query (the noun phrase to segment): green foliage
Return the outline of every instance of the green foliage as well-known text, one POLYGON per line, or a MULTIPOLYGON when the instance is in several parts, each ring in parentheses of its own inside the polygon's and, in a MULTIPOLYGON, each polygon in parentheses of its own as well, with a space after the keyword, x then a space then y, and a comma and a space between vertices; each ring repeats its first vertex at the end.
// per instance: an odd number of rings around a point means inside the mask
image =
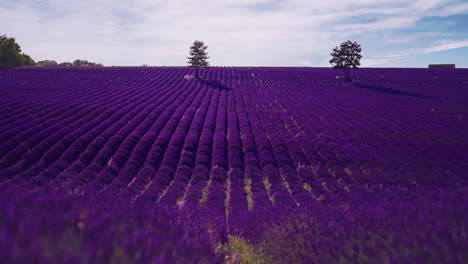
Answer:
POLYGON ((35 66, 36 64, 34 60, 28 55, 23 53, 24 54, 22 54, 25 60, 24 61, 24 66, 35 66))
POLYGON ((90 62, 86 60, 82 60, 78 59, 74 61, 73 62, 73 66, 77 67, 84 66, 103 66, 102 64, 98 63, 90 62))
POLYGON ((208 47, 201 41, 196 40, 190 48, 189 52, 190 56, 188 57, 189 61, 188 62, 189 66, 195 68, 195 79, 199 79, 199 76, 198 69, 204 67, 208 67, 210 66, 208 61, 209 57, 207 54, 206 50, 208 47))
POLYGON ((41 60, 43 61, 38 61, 37 64, 43 66, 49 67, 50 66, 59 66, 59 64, 54 60, 41 60))
POLYGON ((73 63, 69 62, 63 62, 58 65, 60 67, 73 67, 74 66, 73 63))
POLYGON ((29 56, 21 52, 21 47, 16 42, 14 38, 10 38, 5 35, 0 35, 0 68, 7 67, 14 67, 31 66, 36 64, 33 59, 29 56))
POLYGON ((244 188, 247 194, 248 210, 253 210, 254 204, 253 197, 252 184, 252 180, 249 178, 245 178, 244 182, 245 186, 244 188))
POLYGON ((190 48, 189 52, 190 56, 188 57, 189 61, 188 62, 191 67, 199 68, 200 67, 209 67, 209 62, 206 60, 210 58, 207 54, 206 50, 208 47, 201 41, 196 40, 190 48))
POLYGON ((361 52, 362 50, 360 45, 356 42, 352 42, 348 40, 348 41, 341 43, 340 47, 335 47, 331 54, 332 58, 329 62, 333 65, 333 68, 342 70, 345 77, 345 80, 350 81, 349 73, 351 68, 357 68, 360 64, 360 60, 362 57, 361 52))
POLYGON ((231 236, 229 240, 229 250, 231 254, 225 263, 252 264, 265 264, 267 263, 263 257, 258 251, 257 247, 248 243, 248 242, 240 237, 231 236))
POLYGON ((54 60, 43 60, 38 62, 39 65, 49 67, 73 67, 92 66, 96 67, 98 66, 100 67, 104 65, 100 63, 98 63, 90 62, 86 60, 82 60, 78 59, 72 62, 66 62, 58 63, 54 60))

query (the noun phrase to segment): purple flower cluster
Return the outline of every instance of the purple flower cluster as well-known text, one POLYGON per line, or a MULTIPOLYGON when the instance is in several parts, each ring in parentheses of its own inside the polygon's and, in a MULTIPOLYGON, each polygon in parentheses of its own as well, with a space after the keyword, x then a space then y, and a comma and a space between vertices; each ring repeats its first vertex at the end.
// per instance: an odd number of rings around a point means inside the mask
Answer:
POLYGON ((224 258, 223 253, 214 251, 208 231, 193 222, 185 222, 184 213, 165 206, 144 205, 130 206, 126 203, 117 199, 109 200, 96 200, 77 195, 71 195, 58 192, 42 193, 15 190, 0 194, 0 263, 190 263, 222 263, 224 258))
MULTIPOLYGON (((466 213, 468 206, 466 193, 454 192, 447 190, 428 191, 408 194, 397 190, 382 193, 380 198, 369 200, 358 199, 350 203, 339 206, 321 207, 314 206, 295 209, 285 218, 260 231, 251 230, 257 234, 262 232, 263 236, 256 249, 263 257, 266 263, 428 263, 465 263, 468 258, 468 238, 465 231, 468 226, 466 219, 466 213)), ((274 215, 270 213, 270 223, 274 215)))

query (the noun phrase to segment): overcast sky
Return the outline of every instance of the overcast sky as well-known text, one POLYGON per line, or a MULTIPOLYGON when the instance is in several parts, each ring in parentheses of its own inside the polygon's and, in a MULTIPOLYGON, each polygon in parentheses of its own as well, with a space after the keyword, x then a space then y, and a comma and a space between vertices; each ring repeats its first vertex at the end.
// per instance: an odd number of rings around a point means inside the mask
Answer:
POLYGON ((196 40, 203 40, 208 47, 211 65, 216 66, 329 66, 330 53, 333 47, 348 39, 359 42, 363 49, 363 66, 376 67, 426 67, 430 63, 455 63, 459 67, 468 67, 468 0, 462 0, 296 0, 94 0, 0 0, 0 33, 16 38, 23 51, 36 60, 51 59, 61 62, 78 58, 110 65, 140 65, 145 64, 159 66, 186 65, 189 46, 196 40))

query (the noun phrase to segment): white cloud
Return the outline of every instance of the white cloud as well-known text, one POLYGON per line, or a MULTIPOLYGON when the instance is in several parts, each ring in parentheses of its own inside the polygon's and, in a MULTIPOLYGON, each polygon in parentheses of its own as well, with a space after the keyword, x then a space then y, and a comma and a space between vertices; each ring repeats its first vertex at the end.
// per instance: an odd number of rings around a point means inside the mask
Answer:
POLYGON ((468 47, 468 40, 456 40, 454 41, 447 41, 443 43, 437 44, 427 48, 421 51, 423 53, 428 53, 437 52, 455 49, 466 47, 468 47))
POLYGON ((397 54, 393 54, 395 55, 390 55, 378 56, 370 58, 363 58, 361 62, 361 66, 364 67, 371 67, 384 65, 389 63, 390 62, 394 61, 403 57, 403 55, 397 54))
POLYGON ((434 11, 433 15, 440 16, 449 16, 468 13, 468 3, 459 3, 461 4, 456 4, 448 6, 438 10, 434 11))
POLYGON ((386 29, 394 29, 405 28, 410 26, 414 24, 418 19, 414 17, 391 17, 393 18, 383 19, 375 22, 365 23, 346 24, 337 26, 338 31, 343 31, 349 34, 358 34, 367 32, 372 31, 378 31, 386 29))
POLYGON ((136 0, 132 1, 112 0, 85 1, 81 0, 57 0, 41 1, 42 7, 27 0, 18 0, 14 1, 0 0, 0 32, 16 37, 25 52, 37 60, 44 59, 54 59, 62 62, 80 58, 101 62, 108 65, 185 65, 189 45, 196 39, 203 40, 208 46, 212 65, 264 65, 283 66, 303 65, 322 66, 331 49, 340 42, 356 35, 365 34, 412 27, 418 19, 435 12, 450 4, 442 14, 455 14, 454 7, 461 1, 445 0, 419 0, 415 2, 404 0, 330 0, 326 1, 292 0, 283 1, 271 0, 207 0, 203 1, 181 0, 136 0), (363 24, 362 19, 368 16, 372 17, 372 21, 363 24))
POLYGON ((391 54, 379 56, 376 56, 368 58, 363 58, 362 63, 361 63, 363 67, 381 66, 393 61, 402 59, 408 56, 420 54, 430 54, 436 52, 446 51, 461 48, 468 47, 468 39, 466 40, 447 40, 439 41, 428 46, 414 49, 404 50, 401 51, 396 54, 391 54))

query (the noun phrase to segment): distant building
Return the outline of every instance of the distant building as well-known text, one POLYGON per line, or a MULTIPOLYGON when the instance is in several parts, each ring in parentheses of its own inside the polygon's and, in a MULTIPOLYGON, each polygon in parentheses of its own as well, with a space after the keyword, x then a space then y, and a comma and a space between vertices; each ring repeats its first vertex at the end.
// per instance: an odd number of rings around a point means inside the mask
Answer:
POLYGON ((427 67, 432 68, 456 68, 456 65, 454 64, 429 64, 429 66, 427 67))

